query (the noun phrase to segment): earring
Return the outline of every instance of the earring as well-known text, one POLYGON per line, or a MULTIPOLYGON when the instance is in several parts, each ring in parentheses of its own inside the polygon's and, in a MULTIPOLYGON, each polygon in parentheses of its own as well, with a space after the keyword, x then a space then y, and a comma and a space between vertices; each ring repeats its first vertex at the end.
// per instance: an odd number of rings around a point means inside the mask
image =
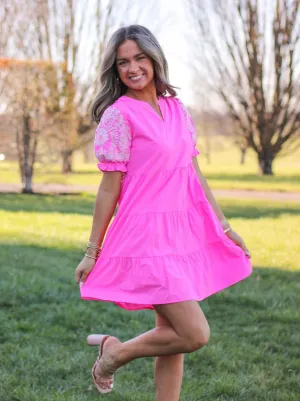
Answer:
POLYGON ((118 76, 117 79, 118 84, 120 84, 120 78, 118 76))

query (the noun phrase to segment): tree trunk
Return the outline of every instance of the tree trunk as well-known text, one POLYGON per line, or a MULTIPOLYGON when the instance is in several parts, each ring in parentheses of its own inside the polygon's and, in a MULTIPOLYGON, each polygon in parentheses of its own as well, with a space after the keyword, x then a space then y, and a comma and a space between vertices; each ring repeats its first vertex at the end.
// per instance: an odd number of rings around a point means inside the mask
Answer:
POLYGON ((272 168, 274 157, 267 155, 260 154, 259 156, 258 154, 259 171, 259 175, 263 176, 264 175, 273 175, 273 170, 272 168))
POLYGON ((33 175, 30 171, 29 173, 24 175, 24 177, 22 193, 31 194, 33 193, 32 182, 32 177, 33 175))
POLYGON ((66 174, 68 173, 72 173, 72 161, 73 151, 71 150, 66 150, 62 152, 62 173, 66 174))
POLYGON ((22 192, 28 194, 33 193, 32 185, 33 169, 30 164, 30 160, 33 156, 31 153, 32 148, 31 145, 32 137, 33 135, 31 129, 31 123, 30 125, 31 120, 29 115, 25 115, 23 118, 23 131, 22 129, 23 137, 23 156, 20 160, 21 164, 22 178, 22 183, 23 185, 22 192))
POLYGON ((245 164, 246 153, 247 149, 246 147, 242 147, 244 148, 240 148, 241 153, 240 164, 243 165, 245 164))

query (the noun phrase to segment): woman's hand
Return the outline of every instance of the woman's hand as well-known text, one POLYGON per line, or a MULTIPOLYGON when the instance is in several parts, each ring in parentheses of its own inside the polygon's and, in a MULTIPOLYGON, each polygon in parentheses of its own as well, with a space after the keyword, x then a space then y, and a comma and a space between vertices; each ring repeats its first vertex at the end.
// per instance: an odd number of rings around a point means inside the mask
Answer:
POLYGON ((95 264, 96 260, 89 258, 88 258, 85 256, 79 264, 77 268, 76 269, 76 274, 75 272, 76 280, 77 284, 84 283, 87 277, 93 268, 95 264))
POLYGON ((251 258, 251 255, 245 244, 243 240, 240 236, 240 235, 236 233, 233 229, 230 229, 226 234, 226 236, 230 239, 237 245, 241 248, 242 248, 246 255, 250 258, 251 258))

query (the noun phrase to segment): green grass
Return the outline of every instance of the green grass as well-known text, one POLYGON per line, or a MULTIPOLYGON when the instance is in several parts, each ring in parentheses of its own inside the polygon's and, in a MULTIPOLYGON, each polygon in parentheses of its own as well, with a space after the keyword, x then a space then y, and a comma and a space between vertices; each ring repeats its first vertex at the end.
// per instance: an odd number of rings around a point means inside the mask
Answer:
MULTIPOLYGON (((253 151, 249 150, 246 157, 246 162, 243 166, 239 164, 240 155, 238 150, 233 146, 231 141, 224 137, 213 137, 211 145, 212 150, 211 157, 211 163, 208 165, 205 157, 205 139, 200 136, 198 146, 201 153, 198 159, 202 169, 209 182, 211 187, 217 189, 240 189, 270 191, 293 191, 300 192, 300 149, 289 156, 276 158, 274 165, 274 176, 259 177, 257 174, 257 162, 256 157, 253 151)), ((60 174, 60 166, 56 165, 51 165, 37 164, 34 180, 35 183, 54 183, 76 185, 98 185, 101 179, 101 173, 97 168, 95 163, 86 164, 82 163, 81 155, 77 154, 75 158, 74 169, 74 174, 64 175, 60 174)), ((20 183, 17 164, 12 162, 0 162, 1 183, 20 183)))
MULTIPOLYGON (((208 165, 204 155, 200 155, 198 159, 203 171, 208 179, 210 186, 217 189, 241 189, 267 191, 291 191, 300 192, 300 152, 299 150, 285 157, 279 156, 275 159, 273 167, 274 176, 258 176, 257 156, 251 149, 247 151, 246 160, 244 165, 239 164, 240 156, 239 152, 227 138, 217 137, 212 142, 212 148, 211 163, 208 165)), ((201 136, 198 144, 199 150, 205 149, 201 136)))
MULTIPOLYGON (((2 195, 0 201, 1 236, 0 241, 1 269, 0 299, 1 307, 0 355, 1 367, 0 401, 97 401, 100 396, 91 384, 90 369, 96 357, 96 349, 85 346, 85 336, 91 332, 110 332, 125 340, 153 327, 155 315, 150 311, 128 312, 107 303, 81 301, 74 277, 75 268, 81 257, 89 234, 94 198, 90 195, 74 196, 2 195)), ((300 243, 300 205, 251 201, 219 200, 222 208, 234 227, 242 234, 253 255, 254 272, 251 277, 243 282, 209 298, 201 304, 211 325, 211 340, 207 348, 185 357, 185 374, 181 401, 299 401, 300 347, 300 280, 299 263, 300 243)), ((147 358, 135 361, 118 372, 114 392, 104 397, 109 401, 154 401, 153 359, 147 358)))

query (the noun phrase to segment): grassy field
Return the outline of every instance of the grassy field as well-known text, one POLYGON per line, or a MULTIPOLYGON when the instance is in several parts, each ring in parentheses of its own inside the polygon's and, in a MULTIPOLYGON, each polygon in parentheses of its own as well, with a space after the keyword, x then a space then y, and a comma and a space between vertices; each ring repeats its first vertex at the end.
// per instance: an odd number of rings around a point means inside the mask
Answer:
MULTIPOLYGON (((72 196, 30 196, 1 194, 0 205, 1 233, 0 241, 1 271, 0 297, 1 305, 1 374, 0 401, 99 401, 99 395, 91 383, 90 369, 96 357, 97 350, 86 347, 85 338, 91 332, 112 332, 123 341, 150 328, 154 325, 154 313, 149 311, 127 312, 111 304, 81 301, 74 277, 74 271, 82 255, 89 232, 94 198, 90 195, 72 196)), ((299 401, 300 397, 300 311, 300 274, 299 269, 300 205, 250 201, 220 200, 220 204, 233 225, 243 236, 253 255, 254 272, 249 279, 201 303, 210 323, 212 334, 210 343, 206 348, 186 357, 182 401, 299 401)), ((154 401, 153 360, 148 358, 135 361, 118 372, 114 391, 105 397, 108 401, 154 401)))
MULTIPOLYGON (((239 164, 240 157, 239 152, 232 144, 229 140, 223 137, 217 137, 212 140, 211 146, 212 150, 211 155, 211 163, 208 165, 205 157, 205 148, 204 139, 200 137, 198 145, 201 154, 198 158, 200 165, 208 180, 212 188, 219 189, 241 189, 271 191, 293 191, 300 192, 300 150, 286 157, 278 157, 274 163, 274 176, 260 177, 257 174, 257 162, 255 154, 249 149, 244 166, 239 164)), ((97 168, 96 163, 85 164, 82 162, 81 155, 77 154, 75 158, 74 169, 74 174, 64 175, 60 174, 60 166, 56 165, 36 165, 36 174, 34 180, 35 183, 54 183, 76 185, 98 185, 101 178, 101 174, 97 168)), ((19 178, 17 163, 6 162, 0 162, 1 183, 19 183, 19 178)))

